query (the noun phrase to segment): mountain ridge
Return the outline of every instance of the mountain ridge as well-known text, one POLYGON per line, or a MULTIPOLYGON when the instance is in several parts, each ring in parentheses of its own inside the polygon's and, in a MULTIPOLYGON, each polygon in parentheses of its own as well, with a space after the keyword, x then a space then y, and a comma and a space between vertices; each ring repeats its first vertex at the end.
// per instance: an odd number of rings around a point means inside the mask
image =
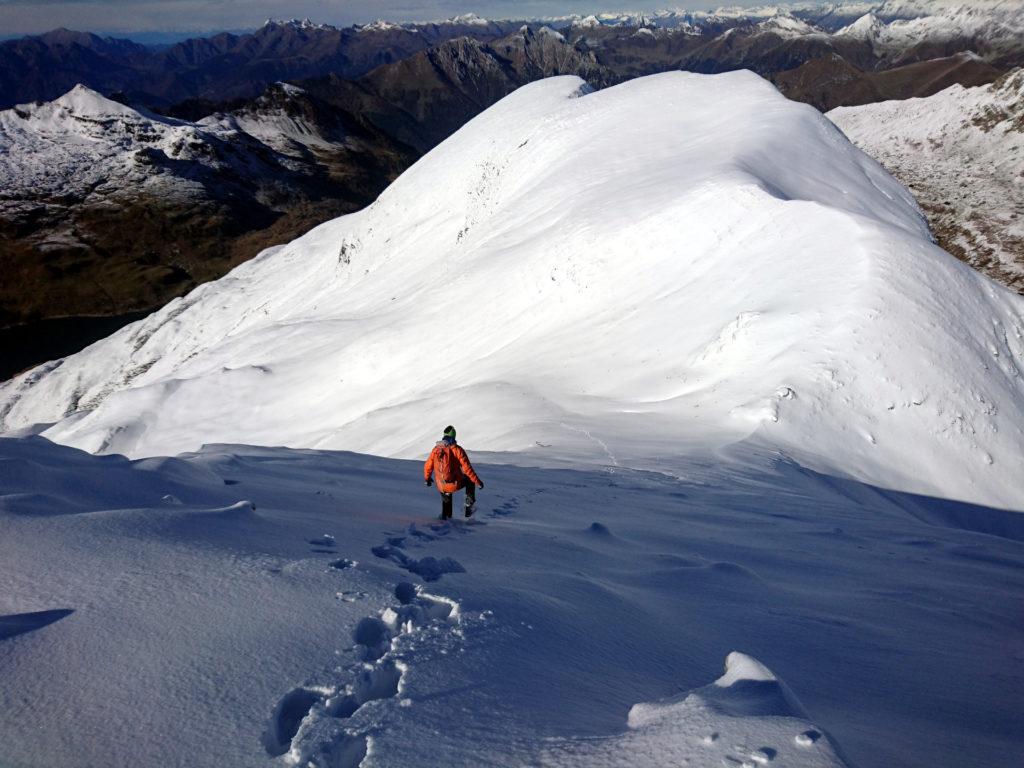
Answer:
POLYGON ((914 198, 814 109, 785 100, 769 83, 746 72, 711 76, 671 72, 592 92, 578 77, 550 78, 519 89, 455 133, 406 172, 367 209, 322 225, 292 244, 275 248, 80 354, 0 384, 0 417, 5 431, 58 420, 45 435, 91 451, 146 455, 176 453, 210 442, 263 442, 401 456, 417 455, 438 418, 476 424, 482 449, 512 460, 608 464, 668 472, 689 446, 720 451, 742 442, 790 456, 805 466, 890 488, 1013 508, 1024 502, 1006 470, 1024 439, 1012 425, 1023 422, 1024 302, 935 247, 914 198), (472 332, 441 354, 435 336, 455 313, 472 332), (923 441, 935 447, 926 457, 908 448, 923 441))
MULTIPOLYGON (((214 186, 203 192, 197 213, 145 197, 143 178, 119 191, 119 200, 129 203, 121 214, 85 205, 73 194, 67 204, 38 206, 37 190, 15 184, 4 192, 8 214, 11 199, 22 199, 15 212, 0 219, 0 247, 32 290, 9 289, 0 326, 0 338, 23 351, 32 363, 71 352, 50 329, 47 318, 96 315, 119 316, 156 307, 272 244, 284 242, 329 217, 370 202, 391 178, 482 110, 528 81, 553 75, 577 74, 599 89, 638 76, 681 67, 712 72, 747 66, 768 77, 790 98, 827 110, 843 105, 930 95, 952 84, 983 85, 1004 74, 998 50, 989 61, 972 52, 976 37, 956 37, 939 45, 909 45, 905 36, 893 47, 840 32, 856 20, 805 7, 715 14, 655 14, 532 22, 513 29, 474 16, 415 26, 382 22, 342 29, 300 21, 269 23, 255 33, 189 41, 150 55, 175 63, 172 72, 160 76, 169 94, 188 95, 184 102, 156 105, 158 113, 195 123, 240 120, 307 170, 269 187, 266 178, 247 178, 249 164, 236 167, 240 180, 228 179, 229 199, 217 201, 214 186), (317 105, 287 106, 255 119, 211 115, 259 114, 267 97, 288 74, 342 68, 358 71, 392 56, 355 80, 333 72, 310 79, 290 78, 317 105), (307 121, 314 118, 327 133, 354 131, 365 138, 360 146, 334 154, 307 121), (251 99, 231 96, 251 92, 263 81, 271 82, 251 99), (256 189, 270 196, 239 207, 256 189), (83 231, 70 238, 62 236, 77 220, 83 231), (287 62, 296 57, 314 63, 297 68, 287 62), (270 138, 273 129, 286 132, 280 143, 270 138), (126 268, 123 255, 142 262, 126 268), (60 287, 77 279, 77 291, 60 287), (227 240, 226 254, 216 238, 227 240)), ((100 67, 104 95, 137 106, 150 100, 132 62, 143 48, 62 30, 48 36, 70 66, 100 67), (112 47, 116 61, 97 64, 97 50, 112 47)), ((0 45, 0 65, 13 49, 40 49, 39 40, 0 45)), ((1001 18, 987 13, 968 18, 971 29, 992 27, 1001 18)), ((0 377, 14 374, 26 364, 10 358, 0 377)), ((44 66, 34 72, 51 84, 62 81, 44 66)), ((845 10, 882 13, 877 3, 845 10)), ((6 74, 18 68, 0 66, 0 96, 6 74)), ((909 6, 901 5, 904 21, 914 16, 909 6)), ((157 163, 153 173, 165 173, 167 165, 157 163)), ((74 177, 60 182, 74 189, 74 177)))

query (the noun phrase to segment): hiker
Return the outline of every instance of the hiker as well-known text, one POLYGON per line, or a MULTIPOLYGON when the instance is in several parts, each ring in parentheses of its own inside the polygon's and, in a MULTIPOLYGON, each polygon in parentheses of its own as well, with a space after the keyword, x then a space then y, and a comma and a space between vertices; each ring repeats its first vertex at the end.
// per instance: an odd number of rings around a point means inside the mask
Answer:
POLYGON ((465 505, 465 518, 471 517, 474 511, 476 487, 483 489, 484 485, 474 470, 464 449, 456 443, 456 429, 450 425, 444 430, 442 439, 436 444, 424 465, 424 485, 430 487, 435 478, 442 502, 442 511, 440 519, 450 519, 452 515, 453 493, 464 488, 466 492, 465 505))

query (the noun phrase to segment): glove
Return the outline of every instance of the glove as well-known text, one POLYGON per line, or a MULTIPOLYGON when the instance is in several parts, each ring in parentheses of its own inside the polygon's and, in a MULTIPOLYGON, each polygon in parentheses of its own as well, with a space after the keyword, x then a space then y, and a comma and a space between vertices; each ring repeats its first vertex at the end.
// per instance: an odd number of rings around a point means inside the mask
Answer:
POLYGON ((482 489, 484 488, 484 484, 483 481, 480 481, 477 485, 478 488, 482 489))
POLYGON ((431 478, 427 478, 424 482, 425 487, 429 487, 433 484, 431 483, 433 482, 431 478))

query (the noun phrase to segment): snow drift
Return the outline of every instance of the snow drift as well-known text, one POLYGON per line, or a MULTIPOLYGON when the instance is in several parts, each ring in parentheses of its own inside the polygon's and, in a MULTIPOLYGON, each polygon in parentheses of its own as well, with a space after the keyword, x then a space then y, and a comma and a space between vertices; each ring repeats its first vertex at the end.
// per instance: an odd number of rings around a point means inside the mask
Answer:
POLYGON ((583 461, 672 471, 685 454, 748 442, 782 452, 816 470, 901 490, 1009 507, 1024 506, 1024 489, 1013 479, 1024 445, 1024 302, 934 247, 913 197, 815 110, 788 101, 753 73, 707 76, 675 72, 637 80, 593 94, 575 77, 554 78, 522 88, 477 118, 412 167, 369 208, 323 225, 70 358, 43 366, 0 386, 0 430, 50 423, 46 437, 94 452, 142 456, 179 453, 214 441, 342 449, 399 457, 420 456, 444 423, 455 423, 471 448, 512 454, 517 462, 583 461))

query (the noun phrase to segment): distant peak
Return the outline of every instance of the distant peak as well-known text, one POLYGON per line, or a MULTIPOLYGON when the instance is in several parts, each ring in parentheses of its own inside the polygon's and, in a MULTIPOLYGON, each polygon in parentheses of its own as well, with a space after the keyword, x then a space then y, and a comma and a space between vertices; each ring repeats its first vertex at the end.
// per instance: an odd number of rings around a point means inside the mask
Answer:
POLYGON ((884 23, 872 12, 868 12, 849 25, 836 32, 836 36, 849 37, 849 38, 869 40, 876 38, 880 30, 884 27, 884 23))
POLYGON ((538 35, 552 38, 558 41, 564 42, 565 38, 562 34, 550 27, 545 25, 540 28, 537 32, 538 35))
POLYGON ((307 17, 303 19, 294 19, 284 20, 269 18, 265 21, 263 27, 284 27, 307 30, 311 29, 324 30, 336 29, 332 25, 314 22, 307 17))
POLYGON ((586 29, 596 28, 601 26, 600 20, 594 15, 589 15, 589 16, 572 21, 572 27, 586 29))
POLYGON ((139 116, 138 112, 132 108, 108 98, 86 86, 80 83, 62 96, 54 100, 52 104, 80 116, 117 114, 139 116))
POLYGON ((763 30, 783 33, 787 35, 807 35, 819 32, 821 31, 803 21, 787 13, 780 12, 771 16, 758 24, 758 28, 763 30))
POLYGON ((360 31, 364 31, 375 32, 395 30, 410 31, 417 31, 411 30, 400 24, 394 23, 383 19, 379 19, 369 23, 358 27, 360 31))
POLYGON ((272 86, 278 89, 289 97, 297 97, 305 95, 306 91, 302 88, 293 84, 281 81, 278 81, 272 86))
POLYGON ((486 19, 481 17, 474 13, 468 13, 456 16, 450 19, 450 23, 468 25, 487 25, 491 23, 486 19))

